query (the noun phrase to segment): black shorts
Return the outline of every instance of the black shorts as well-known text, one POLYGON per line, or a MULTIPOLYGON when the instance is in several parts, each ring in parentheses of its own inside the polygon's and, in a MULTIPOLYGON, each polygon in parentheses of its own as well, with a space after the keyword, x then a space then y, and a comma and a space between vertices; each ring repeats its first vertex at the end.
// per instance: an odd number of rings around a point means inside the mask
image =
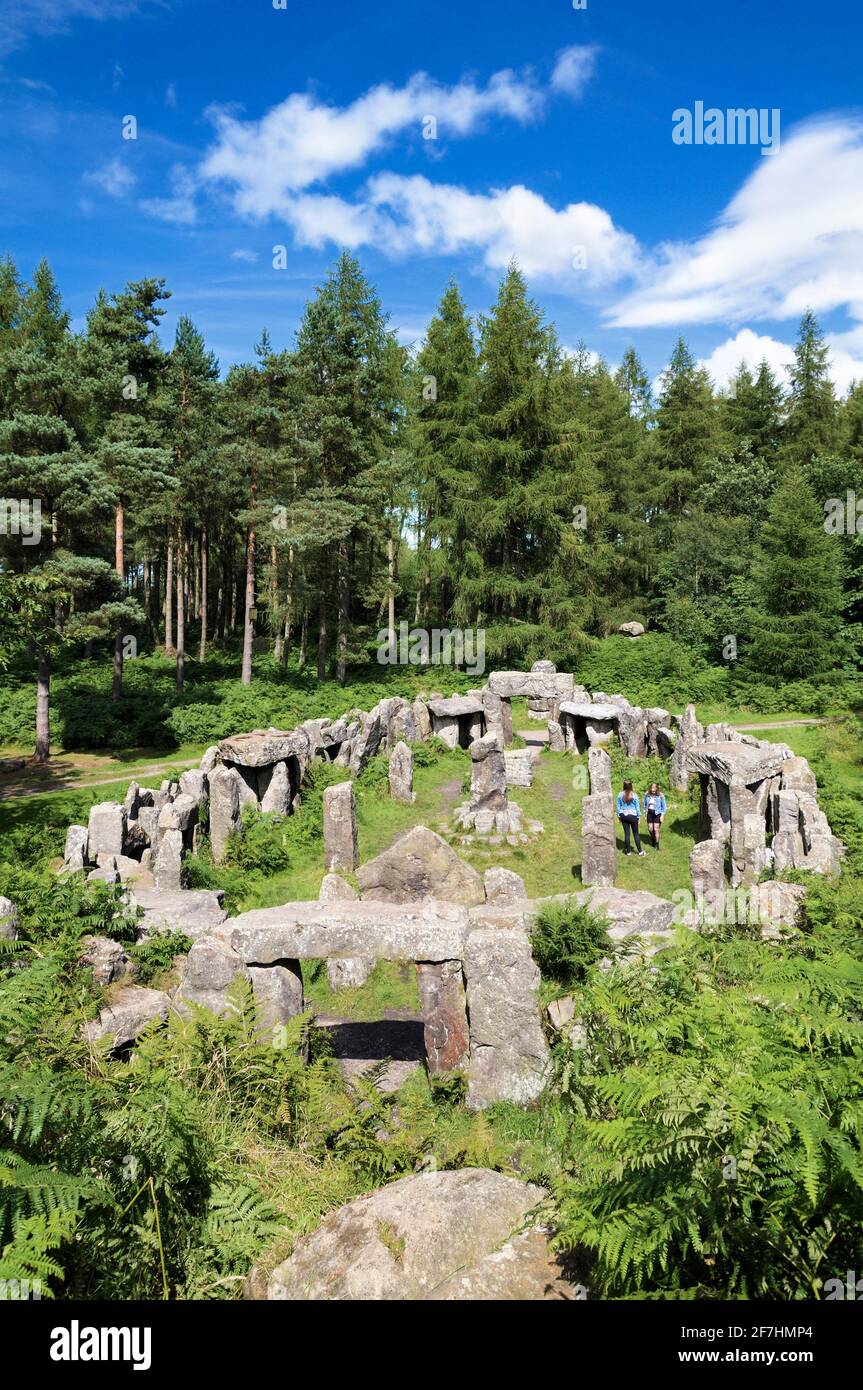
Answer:
POLYGON ((647 820, 648 824, 651 824, 660 822, 662 818, 661 813, 654 811, 647 811, 647 820))

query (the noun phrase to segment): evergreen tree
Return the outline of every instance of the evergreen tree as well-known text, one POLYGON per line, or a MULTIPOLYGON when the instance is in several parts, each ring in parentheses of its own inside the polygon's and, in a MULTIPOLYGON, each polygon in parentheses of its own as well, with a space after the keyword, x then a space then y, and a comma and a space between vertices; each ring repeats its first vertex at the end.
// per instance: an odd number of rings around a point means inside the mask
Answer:
POLYGON ((777 489, 760 535, 760 553, 753 570, 758 607, 752 618, 753 636, 744 662, 754 672, 790 679, 805 678, 828 671, 840 664, 839 617, 842 605, 841 562, 835 539, 825 534, 823 512, 801 472, 791 469, 777 489))
POLYGON ((773 458, 778 446, 781 430, 783 393, 767 361, 763 359, 754 378, 746 363, 742 361, 723 404, 724 428, 732 441, 741 446, 748 445, 753 457, 773 458))
POLYGON ((789 370, 791 383, 783 434, 782 451, 783 461, 790 466, 806 467, 818 453, 831 451, 837 442, 838 428, 838 413, 834 387, 829 375, 829 354, 824 338, 814 314, 807 310, 800 323, 794 361, 789 370))
MULTIPOLYGON (((162 280, 150 279, 129 283, 124 291, 109 298, 102 292, 88 318, 80 356, 87 397, 87 430, 89 446, 106 485, 112 493, 114 506, 114 566, 121 583, 126 585, 126 524, 129 505, 151 506, 156 493, 174 488, 170 454, 161 444, 156 397, 164 359, 155 331, 164 312, 159 303, 169 297, 162 280)), ((119 700, 122 693, 123 633, 119 628, 115 635, 115 654, 112 699, 119 700)))
POLYGON ((663 508, 670 516, 679 516, 705 476, 708 460, 714 456, 722 442, 719 419, 709 377, 704 369, 699 367, 684 339, 679 338, 668 366, 663 374, 657 414, 656 459, 663 508))

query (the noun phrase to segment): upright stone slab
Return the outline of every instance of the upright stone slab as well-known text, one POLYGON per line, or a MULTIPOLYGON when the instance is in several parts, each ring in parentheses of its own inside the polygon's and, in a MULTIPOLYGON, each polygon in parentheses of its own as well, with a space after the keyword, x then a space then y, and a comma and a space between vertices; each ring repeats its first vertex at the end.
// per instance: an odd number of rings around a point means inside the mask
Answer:
POLYGON ((589 750, 588 755, 589 787, 591 795, 603 795, 612 798, 612 769, 610 756, 604 748, 594 747, 589 750))
POLYGON ((258 781, 261 811, 265 813, 275 813, 286 817, 290 813, 291 789, 287 761, 281 761, 260 770, 258 781))
POLYGON ((582 801, 582 882, 588 886, 612 887, 615 881, 616 869, 616 854, 615 825, 611 793, 602 792, 584 797, 582 801))
POLYGON ((78 825, 71 825, 67 831, 64 852, 64 869, 71 872, 82 871, 88 863, 88 828, 78 825))
POLYGON ((417 972, 418 986, 424 1023, 425 1046, 430 1073, 446 1072, 466 1064, 470 1053, 470 1037, 466 1009, 466 1000, 461 960, 438 963, 418 963, 417 972))
POLYGON ((431 735, 431 717, 426 702, 418 696, 412 704, 412 709, 418 741, 425 741, 431 735))
POLYGON ((533 762, 530 748, 504 751, 507 787, 531 788, 532 784, 532 774, 533 762))
POLYGON ((621 694, 610 697, 610 703, 617 706, 620 712, 618 720, 618 734, 623 751, 630 757, 644 757, 647 752, 647 742, 648 730, 646 710, 641 707, 633 706, 621 694))
POLYGON ((677 719, 677 737, 670 763, 669 775, 672 787, 680 791, 687 790, 691 773, 688 760, 689 751, 703 738, 703 728, 697 719, 694 704, 688 704, 685 709, 684 714, 677 719))
POLYGON ((240 830, 240 794, 241 778, 235 768, 220 764, 215 766, 209 775, 210 805, 210 836, 213 859, 217 864, 223 861, 230 836, 240 830))
POLYGON ((302 976, 298 961, 282 961, 271 965, 249 967, 249 974, 258 1011, 258 1024, 260 1033, 265 1041, 278 1043, 277 1030, 291 1019, 302 1013, 304 1004, 302 976))
POLYGON ((474 740, 470 746, 472 765, 470 806, 472 810, 490 810, 496 812, 507 808, 507 774, 505 757, 499 735, 487 734, 482 738, 474 740))
POLYGON ((566 752, 566 741, 564 732, 559 722, 555 720, 549 720, 548 724, 549 740, 549 749, 553 752, 566 752))
POLYGON ((503 1099, 525 1105, 541 1095, 549 1058, 540 1018, 539 996, 540 974, 533 960, 527 932, 519 928, 488 928, 473 929, 468 935, 464 961, 470 1036, 467 1105, 478 1110, 503 1099))
MULTIPOLYGON (((356 988, 364 986, 376 965, 373 957, 328 958, 327 963, 328 981, 331 989, 356 988)), ((324 875, 319 893, 319 901, 326 903, 340 901, 355 901, 359 898, 356 890, 335 872, 324 875)))
POLYGON ((354 870, 358 863, 358 851, 354 783, 349 781, 325 788, 323 799, 323 830, 325 867, 329 870, 354 870))
POLYGON ((185 876, 183 863, 184 855, 183 835, 179 829, 168 829, 161 836, 155 859, 153 873, 156 888, 161 891, 172 892, 178 891, 184 886, 185 876))
POLYGON ((95 862, 99 851, 121 855, 124 851, 126 831, 126 814, 124 806, 116 802, 104 802, 93 806, 90 811, 88 825, 88 857, 91 862, 95 862))
POLYGON ((416 902, 428 897, 472 906, 484 903, 485 893, 482 877, 473 868, 462 860, 440 835, 424 826, 416 826, 396 839, 390 848, 358 869, 357 878, 364 899, 392 903, 416 902))
POLYGON ((413 790, 413 752, 405 742, 399 741, 391 752, 388 771, 390 794, 393 800, 410 804, 416 799, 413 790))
POLYGON ((0 896, 0 939, 15 941, 18 936, 18 928, 19 920, 18 909, 10 899, 4 896, 0 896))
POLYGON ((700 917, 704 905, 710 906, 719 901, 718 895, 723 895, 726 887, 725 872, 725 846, 721 841, 709 839, 695 844, 690 854, 690 871, 693 894, 700 917))
POLYGON ((510 906, 528 900, 524 880, 516 872, 500 867, 495 867, 484 871, 483 878, 487 904, 499 906, 510 906))

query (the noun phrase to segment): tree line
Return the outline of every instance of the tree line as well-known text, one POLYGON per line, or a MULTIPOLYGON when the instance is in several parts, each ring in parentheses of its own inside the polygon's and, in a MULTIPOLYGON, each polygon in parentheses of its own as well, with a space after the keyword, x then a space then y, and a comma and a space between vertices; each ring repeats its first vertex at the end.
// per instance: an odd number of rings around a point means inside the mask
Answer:
POLYGON ((43 261, 27 285, 10 258, 0 263, 0 498, 39 503, 39 542, 24 545, 7 523, 0 535, 0 659, 32 661, 37 682, 37 758, 47 758, 51 666, 60 650, 114 648, 113 698, 122 700, 124 660, 139 640, 164 648, 175 659, 177 690, 183 689, 189 655, 203 661, 211 644, 237 645, 240 677, 248 685, 256 649, 345 682, 349 669, 373 657, 379 630, 406 618, 417 626, 482 628, 493 664, 519 666, 542 655, 569 664, 594 640, 633 618, 660 629, 712 660, 732 659, 770 679, 822 677, 856 660, 863 617, 863 541, 852 525, 835 536, 824 529, 825 502, 863 494, 863 382, 840 399, 830 378, 827 346, 814 315, 803 315, 786 389, 764 361, 754 373, 743 363, 727 390, 718 390, 680 338, 655 392, 633 347, 614 372, 582 345, 567 353, 513 264, 489 313, 470 317, 456 282, 450 281, 417 351, 401 347, 358 261, 345 252, 305 308, 292 347, 276 348, 264 330, 250 360, 224 374, 192 320, 182 315, 170 350, 158 338, 168 291, 160 278, 136 280, 116 294, 99 293, 81 332, 73 332, 52 272, 43 261))

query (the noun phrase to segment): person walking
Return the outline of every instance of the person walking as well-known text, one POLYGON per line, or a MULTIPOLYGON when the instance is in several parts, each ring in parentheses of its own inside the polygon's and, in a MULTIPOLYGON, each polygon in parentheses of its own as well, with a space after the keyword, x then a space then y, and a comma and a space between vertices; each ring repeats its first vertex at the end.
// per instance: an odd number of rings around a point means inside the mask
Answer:
POLYGON ((641 811, 639 798, 633 789, 631 781, 625 781, 622 792, 618 794, 616 805, 617 816, 624 829, 625 849, 625 855, 631 855, 631 837, 633 838, 639 857, 644 857, 645 851, 643 850, 639 834, 639 822, 641 811))
POLYGON ((653 782, 649 787, 645 797, 645 808, 648 828, 652 845, 658 852, 660 845, 660 831, 667 808, 666 800, 657 783, 653 782))

